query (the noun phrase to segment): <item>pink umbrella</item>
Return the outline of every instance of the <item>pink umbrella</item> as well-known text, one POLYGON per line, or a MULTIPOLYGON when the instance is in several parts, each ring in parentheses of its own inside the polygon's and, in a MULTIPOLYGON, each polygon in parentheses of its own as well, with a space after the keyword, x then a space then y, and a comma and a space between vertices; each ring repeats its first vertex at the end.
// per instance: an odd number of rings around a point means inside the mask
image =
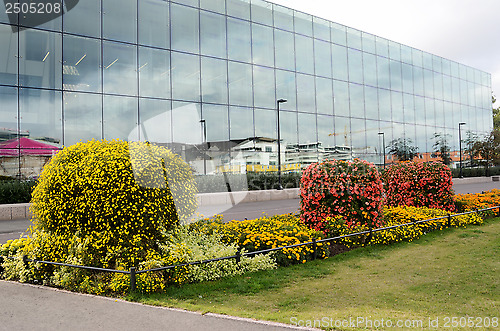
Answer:
POLYGON ((17 156, 22 155, 45 156, 51 156, 56 154, 60 150, 58 147, 27 138, 22 137, 14 139, 0 142, 0 156, 17 156))

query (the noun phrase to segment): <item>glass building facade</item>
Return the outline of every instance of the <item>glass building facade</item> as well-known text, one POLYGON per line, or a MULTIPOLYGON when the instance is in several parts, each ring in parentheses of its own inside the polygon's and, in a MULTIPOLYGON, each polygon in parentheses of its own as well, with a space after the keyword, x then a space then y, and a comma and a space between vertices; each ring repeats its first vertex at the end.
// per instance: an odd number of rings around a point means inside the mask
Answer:
POLYGON ((458 151, 459 122, 467 123, 460 129, 482 134, 492 130, 491 74, 386 39, 262 0, 78 0, 60 2, 63 14, 43 19, 22 12, 8 14, 2 9, 0 16, 0 154, 3 176, 35 176, 57 148, 92 139, 144 140, 168 146, 190 163, 199 174, 276 170, 279 127, 281 140, 281 162, 286 170, 294 170, 317 160, 334 157, 346 159, 356 157, 383 165, 382 146, 397 138, 409 138, 421 153, 431 152, 435 133, 448 135, 452 151, 458 151), (278 127, 277 100, 282 98, 288 101, 280 104, 278 127))

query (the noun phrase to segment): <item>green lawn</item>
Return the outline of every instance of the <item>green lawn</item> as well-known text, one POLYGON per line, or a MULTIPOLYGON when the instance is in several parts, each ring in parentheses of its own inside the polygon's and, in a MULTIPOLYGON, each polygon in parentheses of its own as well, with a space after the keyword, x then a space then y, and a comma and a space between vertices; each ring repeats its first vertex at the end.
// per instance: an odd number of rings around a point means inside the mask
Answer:
POLYGON ((478 326, 498 325, 500 314, 500 218, 486 221, 483 226, 472 226, 465 229, 450 229, 429 234, 414 242, 358 249, 323 260, 319 260, 300 265, 211 282, 169 288, 165 294, 133 297, 128 298, 145 303, 205 312, 211 312, 288 323, 312 323, 317 320, 316 325, 328 328, 353 330, 349 327, 335 328, 335 323, 359 322, 358 329, 365 329, 371 319, 373 324, 391 321, 395 327, 399 320, 419 326, 429 327, 429 319, 439 322, 439 328, 444 328, 446 321, 452 329, 453 322, 466 323, 461 317, 473 317, 468 321, 478 326), (451 317, 459 317, 456 321, 451 317))

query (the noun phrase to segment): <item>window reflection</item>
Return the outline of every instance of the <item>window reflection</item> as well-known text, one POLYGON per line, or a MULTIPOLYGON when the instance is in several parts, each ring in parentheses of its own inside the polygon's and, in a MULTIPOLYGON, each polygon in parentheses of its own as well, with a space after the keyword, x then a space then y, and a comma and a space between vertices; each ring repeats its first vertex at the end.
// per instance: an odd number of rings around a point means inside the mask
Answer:
POLYGON ((331 53, 330 44, 319 40, 314 40, 314 47, 315 69, 315 75, 331 78, 332 76, 331 53))
POLYGON ((299 35, 296 35, 295 38, 296 66, 296 70, 305 73, 314 74, 314 67, 313 44, 313 39, 299 35))
POLYGON ((179 5, 172 3, 171 6, 171 43, 172 49, 195 53, 199 53, 199 10, 192 8, 179 5))
POLYGON ((228 72, 229 76, 229 100, 230 104, 235 105, 248 106, 252 106, 252 100, 253 96, 252 87, 252 69, 250 65, 231 62, 229 62, 229 68, 228 72))
POLYGON ((251 62, 251 44, 247 41, 251 39, 251 30, 249 22, 228 18, 227 21, 227 31, 228 55, 229 59, 231 59, 246 62, 251 62))
POLYGON ((305 75, 301 74, 297 74, 297 105, 299 111, 312 113, 316 112, 315 101, 315 80, 313 76, 305 75))
POLYGON ((164 48, 169 48, 170 44, 169 12, 169 3, 165 1, 149 0, 138 0, 139 7, 138 11, 139 17, 138 22, 139 40, 139 44, 164 48))
POLYGON ((142 141, 146 141, 163 144, 168 144, 172 142, 172 130, 171 121, 172 123, 171 100, 150 99, 142 98, 139 101, 139 139, 142 141))
POLYGON ((102 96, 98 94, 68 92, 64 92, 64 143, 66 146, 74 144, 81 141, 84 142, 94 139, 100 140, 102 136, 102 96))
POLYGON ((334 92, 334 107, 335 115, 345 116, 349 116, 350 112, 349 111, 349 92, 347 83, 340 81, 334 80, 333 84, 334 92))
POLYGON ((200 60, 198 56, 187 54, 172 52, 171 59, 172 63, 171 67, 172 83, 172 95, 173 99, 195 101, 200 101, 200 60))
POLYGON ((17 113, 18 108, 17 97, 17 88, 0 86, 0 100, 2 100, 0 110, 0 125, 3 135, 2 140, 9 139, 17 138, 18 133, 17 118, 18 118, 17 113))
POLYGON ((155 49, 143 47, 139 47, 139 63, 138 67, 140 96, 167 98, 170 98, 170 52, 165 50, 155 49))
POLYGON ((87 0, 83 1, 79 1, 77 5, 69 11, 64 13, 63 28, 64 32, 72 33, 82 35, 96 37, 100 37, 101 33, 101 0, 87 0))
POLYGON ((102 2, 103 10, 102 20, 103 22, 103 38, 119 41, 131 42, 133 43, 137 42, 137 0, 106 0, 102 2))
POLYGON ((273 20, 272 3, 266 1, 258 0, 252 0, 251 5, 251 18, 253 22, 255 22, 271 26, 273 25, 273 20))
POLYGON ((10 26, 6 25, 0 25, 0 45, 3 45, 0 49, 0 68, 2 68, 0 71, 0 84, 6 84, 17 85, 17 61, 16 54, 17 56, 18 43, 17 34, 13 34, 10 26))
POLYGON ((200 28, 201 40, 201 51, 203 55, 210 55, 218 57, 225 58, 226 56, 226 20, 224 16, 212 13, 202 11, 201 14, 200 28))
POLYGON ((289 70, 295 70, 295 56, 294 37, 293 33, 291 33, 279 30, 275 30, 275 49, 276 67, 289 70))
POLYGON ((297 110, 296 97, 296 86, 295 73, 293 72, 278 70, 276 70, 276 93, 277 99, 284 98, 288 101, 280 105, 280 109, 289 110, 297 110))
POLYGON ((255 108, 255 133, 257 137, 277 139, 277 121, 276 110, 271 110, 259 109, 255 108))
POLYGON ((49 88, 61 89, 62 43, 61 39, 61 34, 35 30, 23 30, 19 32, 19 78, 21 86, 49 88))
POLYGON ((254 102, 254 107, 275 108, 276 97, 275 93, 274 76, 274 70, 269 68, 254 66, 253 76, 254 82, 253 88, 254 102))
POLYGON ((204 102, 228 104, 227 71, 227 61, 203 57, 201 62, 202 66, 202 101, 204 102))
POLYGON ((136 46, 127 45, 113 42, 103 42, 103 89, 105 93, 114 93, 130 95, 137 95, 137 53, 136 46))
POLYGON ((295 32, 301 34, 312 37, 312 16, 304 13, 295 11, 294 14, 294 20, 295 32))
POLYGON ((318 113, 334 115, 333 102, 333 95, 332 80, 330 79, 320 77, 316 77, 316 105, 318 113))
POLYGON ((279 5, 274 4, 273 6, 274 14, 274 26, 278 28, 293 32, 294 30, 293 23, 293 19, 291 19, 293 16, 293 10, 279 5))
POLYGON ((228 15, 249 20, 250 20, 250 0, 227 0, 226 7, 227 5, 227 13, 228 15))
POLYGON ((63 58, 64 62, 63 67, 63 86, 64 90, 75 91, 80 91, 101 92, 101 42, 94 39, 65 35, 64 40, 63 58))
POLYGON ((258 64, 269 66, 274 66, 274 57, 272 56, 274 49, 273 33, 272 28, 256 24, 252 24, 252 45, 253 63, 258 64))
POLYGON ((205 120, 206 130, 207 137, 206 138, 208 142, 214 142, 218 141, 222 142, 229 141, 229 128, 228 111, 228 107, 226 106, 203 104, 202 107, 202 119, 205 120))
POLYGON ((132 97, 115 96, 105 95, 103 98, 103 125, 104 139, 108 140, 117 139, 128 141, 137 141, 139 140, 137 99, 132 97))
POLYGON ((230 136, 231 140, 239 140, 254 137, 254 131, 253 112, 252 108, 239 107, 229 106, 230 128, 230 136))

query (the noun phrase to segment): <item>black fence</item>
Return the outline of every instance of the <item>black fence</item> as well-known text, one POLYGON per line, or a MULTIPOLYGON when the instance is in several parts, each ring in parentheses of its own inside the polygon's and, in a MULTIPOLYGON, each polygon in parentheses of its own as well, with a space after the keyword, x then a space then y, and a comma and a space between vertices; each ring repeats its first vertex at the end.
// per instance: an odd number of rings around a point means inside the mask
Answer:
MULTIPOLYGON (((313 259, 316 259, 317 249, 317 244, 329 242, 341 239, 363 235, 367 235, 367 244, 371 239, 373 233, 397 228, 407 226, 411 226, 432 221, 441 220, 445 220, 447 227, 451 227, 453 217, 482 212, 491 210, 498 209, 497 216, 500 217, 500 206, 497 206, 488 208, 439 217, 425 220, 415 220, 411 222, 388 227, 372 229, 364 231, 345 235, 317 240, 313 239, 311 242, 307 242, 258 251, 248 252, 241 254, 239 250, 236 255, 211 259, 204 260, 166 266, 152 269, 138 270, 132 266, 129 271, 85 266, 55 262, 30 259, 25 256, 21 257, 27 267, 28 262, 70 267, 99 272, 106 272, 126 274, 130 274, 130 292, 134 292, 136 288, 136 276, 141 273, 164 271, 180 267, 202 264, 231 259, 235 259, 238 264, 242 256, 251 256, 259 254, 264 254, 285 249, 309 245, 313 245, 313 259)), ((16 259, 13 257, 4 257, 10 259, 16 259)))

